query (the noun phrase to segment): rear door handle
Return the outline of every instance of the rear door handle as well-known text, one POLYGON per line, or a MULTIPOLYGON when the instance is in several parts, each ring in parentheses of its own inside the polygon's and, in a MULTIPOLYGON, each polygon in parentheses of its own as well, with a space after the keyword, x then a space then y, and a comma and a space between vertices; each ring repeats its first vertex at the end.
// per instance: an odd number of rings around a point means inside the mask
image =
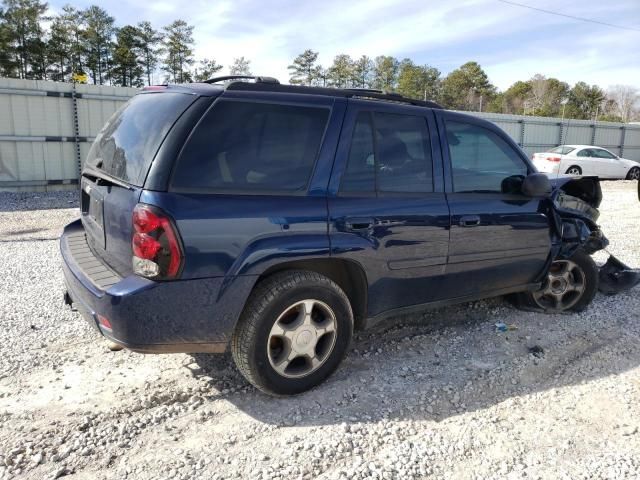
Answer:
POLYGON ((365 218, 347 218, 345 221, 345 230, 353 232, 364 232, 370 230, 374 225, 374 219, 367 217, 365 218))
POLYGON ((480 217, 477 215, 470 215, 466 216, 462 216, 459 221, 459 225, 462 227, 470 227, 479 226, 481 221, 480 217))

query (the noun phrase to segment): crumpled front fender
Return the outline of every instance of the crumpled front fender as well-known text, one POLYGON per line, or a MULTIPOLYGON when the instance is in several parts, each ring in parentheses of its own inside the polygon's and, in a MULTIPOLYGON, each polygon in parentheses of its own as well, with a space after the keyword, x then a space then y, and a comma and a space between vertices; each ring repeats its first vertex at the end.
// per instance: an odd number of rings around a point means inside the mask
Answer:
MULTIPOLYGON (((552 229, 552 261, 561 258, 565 259, 571 257, 577 249, 581 248, 589 254, 605 249, 609 245, 609 241, 602 232, 596 222, 600 214, 597 209, 600 205, 602 198, 600 183, 598 177, 584 177, 575 179, 562 178, 556 181, 554 190, 549 198, 548 213, 551 219, 552 229)), ((609 260, 599 269, 599 289, 602 293, 610 295, 632 288, 640 283, 640 270, 632 269, 610 254, 609 260)))

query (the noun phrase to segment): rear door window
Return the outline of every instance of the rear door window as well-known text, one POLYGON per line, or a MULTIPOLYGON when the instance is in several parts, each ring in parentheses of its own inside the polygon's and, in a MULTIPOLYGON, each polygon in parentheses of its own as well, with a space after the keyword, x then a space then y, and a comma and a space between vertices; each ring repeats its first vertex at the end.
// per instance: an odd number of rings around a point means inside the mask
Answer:
POLYGON ((183 150, 172 179, 172 188, 182 190, 216 190, 250 192, 301 192, 306 190, 322 140, 330 112, 329 108, 232 101, 219 101, 205 116, 194 131, 183 150))
POLYGON ((86 163, 91 166, 132 185, 141 186, 151 163, 165 137, 177 119, 188 107, 195 100, 195 96, 179 93, 147 93, 137 95, 115 112, 97 136, 89 152, 86 163))
POLYGON ((433 192, 431 147, 425 118, 420 116, 362 111, 357 116, 345 173, 343 175, 341 192, 420 193, 433 192))

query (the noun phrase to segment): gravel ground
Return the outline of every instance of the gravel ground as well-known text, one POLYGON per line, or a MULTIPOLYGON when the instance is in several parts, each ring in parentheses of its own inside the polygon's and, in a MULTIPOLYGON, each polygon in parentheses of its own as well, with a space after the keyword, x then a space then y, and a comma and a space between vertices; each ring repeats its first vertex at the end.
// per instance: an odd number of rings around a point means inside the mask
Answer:
MULTIPOLYGON (((124 351, 112 353, 83 320, 62 305, 63 283, 57 241, 62 226, 79 215, 73 193, 22 195, 0 194, 0 327, 0 478, 42 479, 66 476, 76 479, 357 478, 389 479, 404 478, 640 478, 640 288, 610 298, 598 295, 592 306, 582 314, 552 315, 517 311, 503 300, 482 301, 432 311, 356 337, 352 350, 338 372, 319 388, 294 398, 273 399, 258 392, 241 378, 227 356, 187 355, 142 355, 124 351), (514 327, 505 333, 496 332, 494 323, 501 321, 514 327)), ((609 250, 633 267, 640 267, 640 210, 634 182, 605 182, 601 223, 612 244, 609 250)))

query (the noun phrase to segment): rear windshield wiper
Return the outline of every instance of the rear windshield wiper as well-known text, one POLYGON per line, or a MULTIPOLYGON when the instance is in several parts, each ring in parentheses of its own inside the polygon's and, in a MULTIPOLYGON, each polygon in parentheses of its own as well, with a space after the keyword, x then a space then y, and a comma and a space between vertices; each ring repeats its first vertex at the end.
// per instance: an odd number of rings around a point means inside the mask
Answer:
POLYGON ((83 174, 97 178, 107 183, 125 188, 129 190, 135 190, 132 186, 123 181, 113 177, 104 172, 100 171, 89 166, 85 166, 83 174))

